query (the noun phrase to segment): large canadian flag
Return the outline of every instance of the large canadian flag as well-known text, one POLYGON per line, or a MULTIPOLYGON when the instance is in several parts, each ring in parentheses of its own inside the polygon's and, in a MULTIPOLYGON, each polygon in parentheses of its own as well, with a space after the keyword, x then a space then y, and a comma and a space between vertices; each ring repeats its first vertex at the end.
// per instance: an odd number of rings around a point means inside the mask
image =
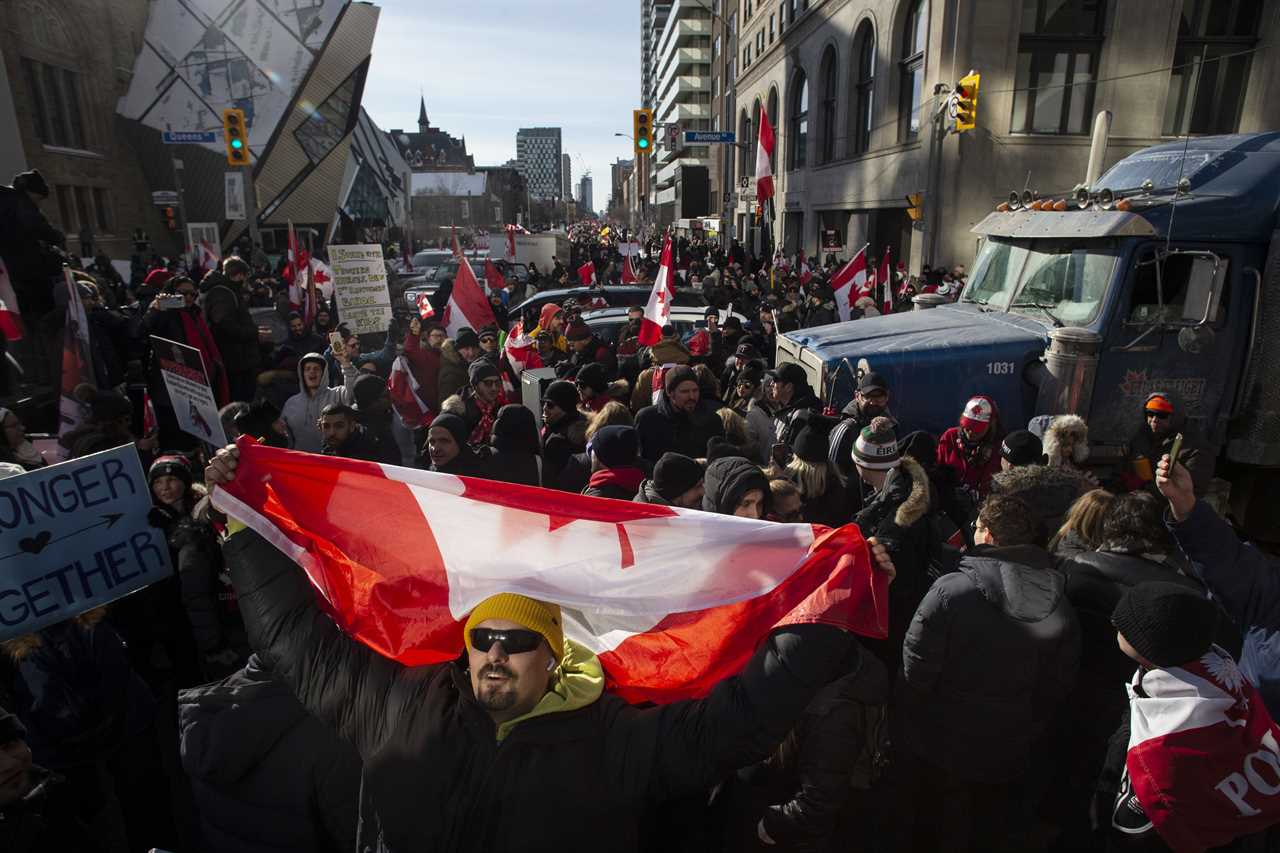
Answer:
POLYGON ((448 661, 460 654, 466 616, 480 601, 499 592, 515 592, 561 605, 566 635, 600 657, 609 687, 630 701, 667 701, 706 694, 715 683, 739 671, 768 632, 779 624, 826 623, 872 637, 886 636, 887 577, 872 570, 867 545, 855 525, 833 530, 804 524, 785 524, 602 498, 272 448, 242 438, 236 480, 214 492, 214 505, 265 537, 304 569, 341 629, 381 654, 410 666, 448 661), (370 508, 377 508, 378 524, 369 523, 370 508))
POLYGON ((638 336, 639 343, 643 346, 651 346, 661 340, 661 329, 668 323, 672 304, 675 295, 672 280, 672 242, 669 232, 665 238, 660 260, 660 265, 645 310, 638 336))
POLYGON ((832 277, 831 284, 840 321, 850 320, 852 307, 865 286, 867 278, 866 245, 832 277))
POLYGON ((24 335, 24 331, 20 313, 20 307, 6 267, 2 259, 0 259, 0 331, 8 341, 14 341, 22 339, 24 335))
POLYGON ((454 278, 453 285, 443 319, 447 334, 452 339, 460 330, 467 327, 477 330, 487 325, 497 325, 492 308, 482 290, 467 259, 459 252, 459 266, 454 278))
POLYGON ((765 109, 761 106, 756 165, 756 172, 757 202, 762 205, 774 196, 773 176, 771 170, 771 159, 775 146, 775 137, 765 109))

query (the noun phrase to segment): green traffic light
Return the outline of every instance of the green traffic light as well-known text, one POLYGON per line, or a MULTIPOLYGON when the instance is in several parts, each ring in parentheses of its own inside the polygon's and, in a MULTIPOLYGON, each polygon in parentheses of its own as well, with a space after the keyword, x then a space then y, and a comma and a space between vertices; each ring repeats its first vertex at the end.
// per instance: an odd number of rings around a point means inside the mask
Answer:
POLYGON ((243 148, 243 141, 239 139, 233 139, 229 142, 232 148, 238 150, 243 148))
POLYGON ((649 146, 649 140, 645 138, 641 138, 637 140, 637 147, 644 149, 649 146))

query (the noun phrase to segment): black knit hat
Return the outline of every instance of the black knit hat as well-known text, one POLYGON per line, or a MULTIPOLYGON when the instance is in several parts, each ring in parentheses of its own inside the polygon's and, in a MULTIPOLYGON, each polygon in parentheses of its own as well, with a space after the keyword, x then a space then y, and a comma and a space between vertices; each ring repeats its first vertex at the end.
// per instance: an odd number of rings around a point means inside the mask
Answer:
POLYGON ((744 341, 739 344, 734 353, 736 357, 747 359, 755 359, 759 358, 759 354, 755 346, 750 341, 744 341))
POLYGON ((544 403, 548 401, 567 412, 575 412, 579 397, 575 384, 567 380, 557 380, 548 385, 541 398, 544 403))
POLYGON ((461 447, 466 446, 470 431, 468 424, 461 416, 452 413, 446 412, 435 417, 430 424, 431 429, 442 428, 450 432, 457 444, 461 447))
POLYGON ((148 471, 148 484, 152 485, 159 476, 172 476, 180 480, 188 487, 192 485, 193 477, 190 465, 184 457, 176 455, 165 455, 159 457, 153 462, 148 471))
POLYGON ((652 480, 653 486, 660 496, 669 501, 673 501, 703 480, 703 469, 693 458, 674 452, 666 452, 658 461, 654 468, 652 480))
POLYGON ((1135 651, 1155 665, 1162 667, 1177 666, 1199 658, 1211 649, 1216 630, 1218 617, 1217 606, 1200 592, 1183 585, 1167 582, 1145 582, 1132 587, 1119 599, 1111 618, 1112 623, 1135 651))
POLYGON ((365 411, 388 393, 386 381, 377 375, 366 374, 357 378, 352 387, 352 391, 355 401, 355 408, 359 411, 365 411))
POLYGON ((478 385, 482 380, 493 378, 497 378, 501 375, 497 366, 487 358, 478 358, 468 366, 468 375, 469 383, 473 386, 478 385))
POLYGON ((1011 464, 1017 466, 1041 464, 1043 457, 1043 448, 1041 440, 1028 430, 1017 430, 1010 433, 1004 438, 1001 449, 1001 456, 1011 464))
POLYGON ((698 382, 697 376, 692 369, 686 365, 680 365, 668 370, 663 377, 664 389, 668 395, 672 394, 679 385, 684 382, 698 382))
POLYGON ((580 385, 584 385, 598 394, 604 393, 608 386, 607 372, 603 364, 592 362, 580 368, 575 377, 575 382, 580 385))
POLYGON ((803 425, 796 437, 793 450, 798 458, 813 464, 825 464, 829 454, 829 436, 834 424, 833 420, 817 414, 811 414, 803 420, 803 425))
POLYGON ((455 337, 454 343, 455 349, 460 349, 466 347, 479 347, 479 338, 475 331, 468 327, 461 328, 455 337))
POLYGON ((630 467, 635 465, 639 450, 638 434, 634 427, 623 425, 610 425, 597 430, 590 441, 591 452, 600 463, 608 468, 630 467))

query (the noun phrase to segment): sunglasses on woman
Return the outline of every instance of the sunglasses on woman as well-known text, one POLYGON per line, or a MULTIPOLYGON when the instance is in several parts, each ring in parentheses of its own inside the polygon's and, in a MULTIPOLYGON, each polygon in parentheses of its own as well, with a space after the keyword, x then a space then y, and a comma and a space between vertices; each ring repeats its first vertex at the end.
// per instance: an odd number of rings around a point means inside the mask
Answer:
POLYGON ((542 635, 534 631, 523 629, 499 629, 475 628, 470 631, 471 648, 479 652, 486 653, 490 651, 495 643, 500 643, 508 655, 519 654, 534 651, 542 641, 542 635))

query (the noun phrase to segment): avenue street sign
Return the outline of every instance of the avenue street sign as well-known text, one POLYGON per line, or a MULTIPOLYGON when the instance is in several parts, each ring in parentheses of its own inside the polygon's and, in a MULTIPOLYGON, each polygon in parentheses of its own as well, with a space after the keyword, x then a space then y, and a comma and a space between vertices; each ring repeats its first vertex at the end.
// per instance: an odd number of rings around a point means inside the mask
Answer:
POLYGON ((736 138, 734 131, 684 131, 684 144, 733 144, 736 138))

